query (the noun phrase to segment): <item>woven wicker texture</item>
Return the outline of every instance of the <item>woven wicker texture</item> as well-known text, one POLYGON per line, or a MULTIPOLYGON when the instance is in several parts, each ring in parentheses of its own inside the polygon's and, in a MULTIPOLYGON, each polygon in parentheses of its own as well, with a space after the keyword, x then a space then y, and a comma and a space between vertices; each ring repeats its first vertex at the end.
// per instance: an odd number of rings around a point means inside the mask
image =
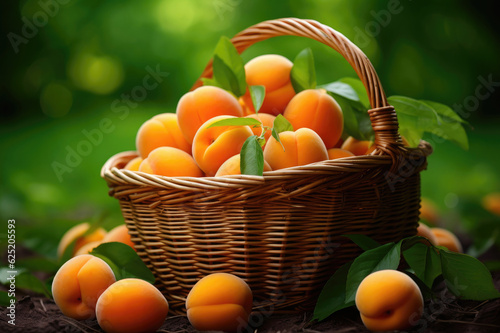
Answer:
MULTIPOLYGON (((333 29, 314 21, 289 18, 262 22, 239 33, 231 40, 240 53, 254 43, 273 37, 286 35, 307 37, 328 45, 346 58, 364 83, 372 108, 368 110, 375 134, 376 149, 372 155, 345 158, 263 173, 263 177, 245 175, 222 177, 165 177, 120 169, 131 159, 137 156, 136 152, 124 152, 111 157, 102 168, 101 175, 108 183, 110 194, 119 200, 122 212, 138 253, 157 278, 157 285, 167 298, 174 313, 183 313, 185 298, 194 284, 205 275, 215 272, 229 272, 241 277, 248 282, 254 294, 254 307, 270 309, 275 312, 293 312, 311 309, 323 285, 336 269, 359 254, 360 249, 341 235, 350 234, 365 234, 383 243, 396 240, 415 234, 419 215, 420 193, 420 173, 427 165, 426 157, 432 152, 431 147, 423 141, 417 150, 404 148, 401 143, 395 109, 389 105, 374 68, 359 48, 333 29)), ((211 77, 210 62, 201 77, 211 77)), ((192 88, 199 86, 199 80, 192 88)))

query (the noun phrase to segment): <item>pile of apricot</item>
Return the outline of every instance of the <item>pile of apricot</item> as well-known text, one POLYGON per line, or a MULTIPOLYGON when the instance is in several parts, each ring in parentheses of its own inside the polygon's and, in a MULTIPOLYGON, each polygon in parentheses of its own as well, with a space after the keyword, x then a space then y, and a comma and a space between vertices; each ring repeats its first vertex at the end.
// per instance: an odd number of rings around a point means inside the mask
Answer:
POLYGON ((296 93, 291 82, 290 75, 293 63, 283 56, 274 54, 265 54, 252 59, 245 64, 245 74, 247 86, 259 85, 265 87, 265 96, 260 109, 256 112, 248 89, 244 95, 238 98, 232 93, 216 86, 204 85, 183 95, 178 102, 175 113, 158 114, 147 120, 140 127, 136 136, 136 148, 138 156, 126 165, 124 169, 171 177, 184 176, 196 177, 240 174, 240 161, 238 156, 245 141, 252 135, 264 136, 265 142, 262 147, 264 158, 265 172, 327 160, 358 155, 370 154, 375 148, 372 141, 357 140, 343 132, 344 122, 342 110, 336 100, 323 89, 308 89, 296 93), (249 117, 259 120, 263 126, 227 126, 209 127, 217 121, 235 117, 249 117), (280 143, 270 134, 274 119, 281 114, 292 126, 293 130, 281 132, 279 135, 280 143))

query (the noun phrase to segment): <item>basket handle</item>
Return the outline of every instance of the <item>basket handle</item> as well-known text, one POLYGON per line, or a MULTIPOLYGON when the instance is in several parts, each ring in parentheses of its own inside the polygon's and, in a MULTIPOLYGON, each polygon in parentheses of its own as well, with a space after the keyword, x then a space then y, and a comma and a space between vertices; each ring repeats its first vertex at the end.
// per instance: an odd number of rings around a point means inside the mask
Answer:
MULTIPOLYGON (((351 65, 364 85, 372 108, 368 111, 375 136, 375 144, 377 148, 374 154, 387 154, 392 156, 397 155, 401 146, 401 138, 398 131, 398 121, 394 107, 389 105, 378 76, 370 61, 360 49, 342 34, 331 28, 316 21, 296 18, 285 18, 261 22, 242 31, 230 39, 237 50, 240 54, 254 43, 278 36, 296 36, 305 37, 316 40, 330 47, 340 53, 351 65)), ((212 77, 212 59, 206 67, 200 77, 193 86, 192 90, 202 85, 201 78, 212 77)))

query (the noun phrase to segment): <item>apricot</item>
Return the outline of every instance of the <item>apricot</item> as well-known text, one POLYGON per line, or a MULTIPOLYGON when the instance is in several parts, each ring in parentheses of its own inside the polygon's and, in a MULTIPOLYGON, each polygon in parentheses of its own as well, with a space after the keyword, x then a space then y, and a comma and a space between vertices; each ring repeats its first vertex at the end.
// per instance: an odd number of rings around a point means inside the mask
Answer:
POLYGON ((360 312, 361 318, 365 326, 372 331, 381 331, 406 330, 419 320, 423 312, 423 297, 418 286, 408 275, 396 270, 382 270, 373 273, 364 278, 357 290, 355 301, 356 306, 360 312))
POLYGON ((179 125, 182 133, 189 144, 192 144, 197 131, 205 122, 214 117, 222 115, 229 115, 237 117, 243 117, 243 112, 242 107, 235 96, 228 92, 220 88, 212 86, 203 86, 183 95, 179 101, 176 110, 179 125))
POLYGON ((88 254, 95 248, 101 244, 102 244, 102 241, 95 241, 86 244, 79 248, 77 252, 76 252, 74 256, 76 256, 84 254, 88 254))
POLYGON ((84 235, 90 228, 90 223, 81 223, 71 228, 64 234, 59 243, 57 251, 58 257, 61 258, 64 253, 66 249, 71 243, 75 241, 75 245, 73 249, 72 256, 84 245, 91 242, 97 241, 101 241, 106 235, 106 231, 102 228, 98 228, 89 235, 84 235))
POLYGON ((432 225, 436 225, 439 221, 440 217, 437 207, 434 202, 430 199, 425 197, 422 197, 420 203, 420 219, 424 220, 426 222, 432 225))
POLYGON ((177 148, 169 147, 159 147, 150 152, 147 158, 143 160, 138 170, 147 173, 171 177, 180 177, 184 176, 191 177, 199 177, 203 176, 203 173, 198 166, 191 155, 177 148))
POLYGON ((120 242, 130 246, 130 247, 134 248, 134 244, 131 240, 131 237, 125 224, 122 224, 117 226, 110 230, 104 238, 102 242, 104 243, 107 242, 120 242))
POLYGON ((134 171, 138 171, 139 169, 139 167, 143 160, 142 157, 139 156, 134 158, 127 163, 124 168, 126 170, 134 171))
POLYGON ((100 295, 111 285, 116 281, 114 274, 108 264, 101 259, 88 254, 84 254, 72 258, 61 266, 54 277, 52 284, 52 293, 55 302, 63 314, 74 319, 81 320, 87 319, 95 317, 95 312, 96 304, 100 295))
POLYGON ((463 253, 463 248, 461 243, 457 237, 453 233, 448 230, 441 228, 434 227, 430 229, 434 235, 436 239, 436 245, 445 247, 449 250, 453 252, 463 253))
MULTIPOLYGON (((419 224, 417 228, 417 236, 421 236, 427 238, 432 245, 437 245, 437 240, 436 236, 432 233, 431 228, 429 227, 425 224, 421 222, 419 222, 419 224)), ((425 243, 423 244, 429 244, 427 243, 423 242, 425 243)))
POLYGON ((97 302, 96 309, 96 314, 98 323, 103 330, 108 333, 137 333, 156 332, 163 324, 169 312, 169 306, 167 301, 161 292, 153 285, 143 280, 134 278, 127 278, 118 281, 112 285, 101 294, 97 302))
POLYGON ((333 97, 328 94, 325 89, 308 89, 300 92, 291 99, 284 112, 283 115, 291 124, 295 130, 304 127, 314 130, 321 138, 328 149, 334 147, 341 137, 343 129, 343 114, 340 106, 333 97))
MULTIPOLYGON (((270 114, 264 113, 258 113, 256 114, 250 114, 245 117, 249 118, 253 118, 260 121, 263 125, 265 128, 264 136, 265 142, 263 149, 264 149, 266 143, 271 135, 271 130, 273 126, 276 117, 270 114)), ((254 135, 260 136, 262 131, 262 127, 251 127, 252 130, 254 135)))
POLYGON ((150 152, 156 148, 165 146, 177 148, 182 150, 189 154, 191 153, 191 144, 187 142, 179 126, 177 115, 173 113, 164 113, 155 116, 143 123, 139 129, 136 138, 136 147, 139 154, 142 159, 147 158, 150 152))
POLYGON ((222 115, 208 120, 198 130, 193 140, 193 146, 192 150, 194 159, 203 172, 208 176, 214 176, 222 164, 229 158, 240 153, 242 147, 246 139, 254 134, 249 126, 219 126, 209 127, 214 123, 224 119, 236 118, 234 116, 222 115))
POLYGON ((500 193, 498 192, 494 192, 496 193, 491 193, 487 195, 482 198, 482 206, 488 211, 496 215, 500 216, 500 193))
POLYGON ((359 140, 351 136, 349 136, 343 143, 341 147, 341 149, 347 150, 351 152, 355 155, 358 156, 362 155, 366 155, 370 153, 374 150, 375 147, 373 142, 372 141, 364 140, 359 140))
POLYGON ((304 165, 329 159, 328 158, 328 152, 320 136, 312 130, 308 128, 301 128, 294 131, 285 131, 280 133, 279 137, 283 147, 274 137, 270 137, 269 141, 264 150, 264 160, 268 162, 272 170, 276 170, 296 166, 304 165))
MULTIPOLYGON (((240 154, 238 154, 231 157, 223 163, 217 171, 215 175, 215 177, 219 177, 229 175, 237 175, 241 174, 240 163, 240 154)), ((263 171, 273 171, 267 162, 268 161, 264 161, 264 166, 263 171)))
POLYGON ((214 273, 204 277, 195 284, 189 293, 186 300, 187 317, 194 328, 200 331, 206 331, 211 330, 229 332, 235 332, 239 329, 244 329, 248 321, 252 308, 253 298, 251 289, 244 280, 234 275, 226 273, 214 273))
MULTIPOLYGON (((257 56, 246 63, 245 68, 246 81, 249 86, 254 85, 263 85, 265 88, 265 98, 259 112, 275 115, 282 114, 289 102, 295 94, 290 78, 290 74, 293 64, 290 60, 280 55, 272 54, 257 56)), ((245 104, 252 112, 256 113, 248 90, 242 97, 245 104)))
POLYGON ((346 157, 350 157, 355 156, 353 153, 347 150, 338 148, 331 148, 327 150, 329 159, 331 160, 334 159, 346 157))

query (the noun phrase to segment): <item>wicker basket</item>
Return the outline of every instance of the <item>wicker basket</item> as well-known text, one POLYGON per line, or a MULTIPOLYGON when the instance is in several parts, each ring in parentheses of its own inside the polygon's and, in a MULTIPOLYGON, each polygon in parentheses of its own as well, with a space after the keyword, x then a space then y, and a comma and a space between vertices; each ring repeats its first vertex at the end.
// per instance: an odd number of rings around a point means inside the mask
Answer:
MULTIPOLYGON (((168 299, 173 313, 184 313, 185 298, 194 284, 205 275, 215 272, 229 272, 241 277, 248 282, 254 294, 254 307, 270 309, 276 313, 294 312, 311 309, 323 285, 339 266, 359 255, 360 249, 341 235, 354 233, 367 235, 383 243, 414 235, 419 217, 420 193, 420 173, 427 165, 426 159, 433 149, 423 140, 417 149, 405 149, 401 143, 395 109, 389 105, 375 70, 362 51, 342 35, 331 28, 315 21, 289 18, 262 22, 239 33, 231 40, 240 53, 256 42, 273 37, 286 35, 307 37, 325 44, 340 53, 351 64, 366 88, 372 109, 368 110, 375 134, 376 149, 371 155, 352 157, 268 172, 262 177, 245 175, 224 177, 165 177, 120 169, 135 156, 137 152, 124 152, 111 157, 102 168, 101 175, 108 183, 110 194, 119 200, 122 212, 138 253, 155 275, 158 286, 168 299)), ((211 76, 211 63, 201 76, 211 76)))

